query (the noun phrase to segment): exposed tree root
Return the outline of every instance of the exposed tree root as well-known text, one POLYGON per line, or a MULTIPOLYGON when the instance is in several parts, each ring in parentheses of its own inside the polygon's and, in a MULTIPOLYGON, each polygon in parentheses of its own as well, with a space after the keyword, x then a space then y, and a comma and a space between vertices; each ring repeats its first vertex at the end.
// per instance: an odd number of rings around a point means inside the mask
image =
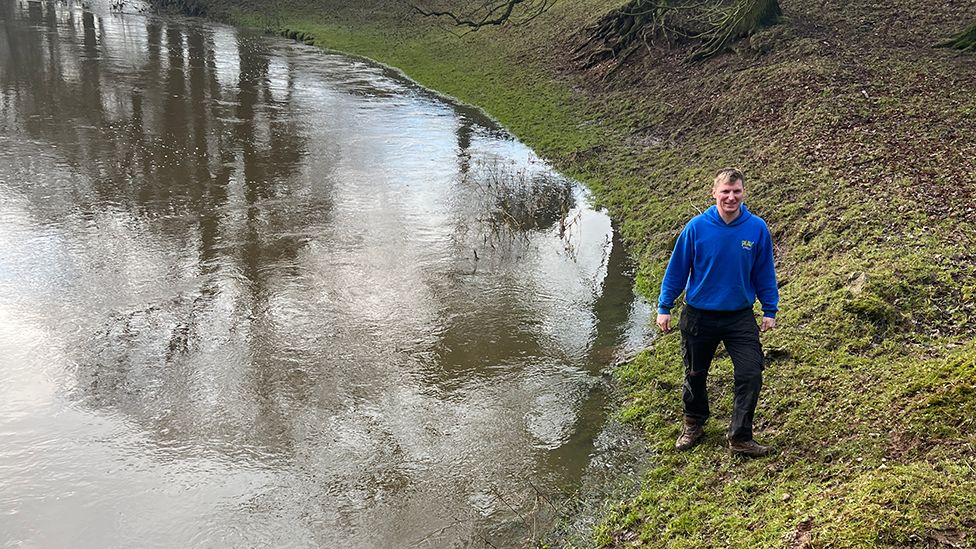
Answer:
POLYGON ((950 48, 965 51, 976 52, 976 22, 969 27, 957 35, 943 42, 936 44, 936 47, 950 48))
POLYGON ((589 37, 573 51, 574 59, 583 69, 589 69, 609 59, 618 59, 618 65, 626 58, 633 54, 634 50, 642 44, 647 44, 655 38, 664 34, 666 29, 668 10, 672 8, 667 1, 647 0, 631 0, 628 4, 608 13, 594 25, 583 32, 589 37))
POLYGON ((609 79, 632 54, 642 46, 650 50, 652 44, 663 42, 668 46, 678 42, 696 41, 698 45, 687 58, 692 62, 706 60, 726 50, 731 43, 777 21, 782 15, 778 0, 636 0, 631 0, 627 4, 607 14, 594 25, 583 31, 585 38, 573 52, 573 60, 584 70, 609 62, 614 63, 603 79, 609 79))

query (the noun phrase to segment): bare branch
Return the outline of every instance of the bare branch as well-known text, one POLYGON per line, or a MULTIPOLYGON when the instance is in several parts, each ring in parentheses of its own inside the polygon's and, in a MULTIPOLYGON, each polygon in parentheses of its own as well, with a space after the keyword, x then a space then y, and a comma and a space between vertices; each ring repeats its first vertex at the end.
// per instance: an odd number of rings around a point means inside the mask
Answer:
POLYGON ((416 5, 410 6, 417 12, 426 17, 445 17, 451 20, 457 26, 477 30, 486 26, 496 26, 506 24, 523 24, 535 18, 546 11, 555 0, 498 0, 485 3, 481 9, 482 15, 479 19, 463 15, 450 11, 428 10, 416 5), (514 17, 516 9, 527 12, 518 18, 514 17))

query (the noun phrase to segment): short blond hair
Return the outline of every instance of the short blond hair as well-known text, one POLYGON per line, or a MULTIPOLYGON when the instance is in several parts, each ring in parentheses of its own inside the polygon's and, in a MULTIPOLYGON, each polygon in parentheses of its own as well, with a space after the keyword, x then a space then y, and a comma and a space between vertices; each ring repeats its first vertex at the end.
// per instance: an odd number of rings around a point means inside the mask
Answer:
POLYGON ((717 171, 713 184, 713 189, 717 188, 719 185, 738 181, 745 185, 745 180, 744 175, 740 169, 728 167, 717 171))

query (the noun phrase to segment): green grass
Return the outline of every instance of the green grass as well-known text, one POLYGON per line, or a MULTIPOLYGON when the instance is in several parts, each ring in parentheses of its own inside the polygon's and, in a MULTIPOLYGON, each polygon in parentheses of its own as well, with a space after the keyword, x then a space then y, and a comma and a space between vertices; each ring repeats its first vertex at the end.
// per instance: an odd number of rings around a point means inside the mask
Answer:
MULTIPOLYGON (((791 357, 772 361, 767 367, 762 417, 758 426, 764 440, 781 449, 774 458, 747 461, 732 457, 720 446, 731 407, 731 365, 726 357, 716 363, 711 386, 715 420, 707 426, 708 439, 694 451, 678 454, 670 447, 678 433, 680 402, 676 393, 682 379, 674 367, 679 336, 667 335, 652 350, 617 372, 623 385, 634 388, 618 417, 645 429, 656 452, 657 468, 645 478, 640 498, 614 506, 596 536, 601 545, 615 546, 636 538, 655 546, 693 547, 712 546, 745 547, 787 547, 805 528, 813 546, 845 547, 922 545, 941 536, 972 532, 976 513, 976 455, 972 452, 976 369, 976 345, 959 348, 946 359, 888 361, 894 353, 882 353, 881 359, 807 347, 794 349, 791 357)), ((780 344, 792 338, 780 335, 780 344)))
POLYGON ((549 13, 524 27, 483 30, 461 39, 387 1, 324 0, 266 11, 271 2, 254 1, 249 9, 224 9, 231 21, 293 34, 309 43, 368 57, 399 68, 419 83, 484 109, 559 168, 584 182, 611 212, 639 262, 638 291, 654 300, 673 241, 685 221, 708 204, 709 177, 719 166, 736 165, 746 169, 749 208, 765 217, 773 232, 782 294, 778 328, 763 338, 770 357, 757 418, 757 438, 780 449, 774 457, 750 461, 733 458, 721 447, 731 405, 731 363, 720 354, 710 379, 714 420, 707 426, 708 440, 688 453, 674 453, 673 442, 679 431, 681 366, 678 336, 672 333, 616 372, 621 398, 616 416, 645 431, 653 466, 642 480, 641 494, 628 501, 610 502, 591 540, 564 543, 613 547, 831 547, 976 546, 976 211, 975 64, 971 56, 930 48, 934 37, 951 35, 958 20, 972 19, 960 2, 932 4, 921 19, 915 2, 825 4, 811 0, 781 1, 787 21, 737 45, 734 52, 700 65, 685 65, 682 47, 638 57, 610 83, 574 69, 567 53, 576 42, 571 34, 622 2, 595 0, 557 3, 549 13))

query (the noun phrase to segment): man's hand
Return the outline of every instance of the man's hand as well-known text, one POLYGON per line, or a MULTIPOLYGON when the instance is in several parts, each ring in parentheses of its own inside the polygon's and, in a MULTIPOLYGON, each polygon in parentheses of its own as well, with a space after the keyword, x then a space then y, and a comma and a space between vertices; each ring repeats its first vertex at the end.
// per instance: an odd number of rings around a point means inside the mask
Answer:
MULTIPOLYGON (((760 330, 761 332, 765 332, 772 329, 776 327, 776 322, 775 318, 767 317, 764 316, 761 321, 760 330)), ((660 323, 660 319, 658 322, 660 323)))
POLYGON ((671 328, 671 314, 658 314, 656 323, 663 332, 668 332, 671 328))

